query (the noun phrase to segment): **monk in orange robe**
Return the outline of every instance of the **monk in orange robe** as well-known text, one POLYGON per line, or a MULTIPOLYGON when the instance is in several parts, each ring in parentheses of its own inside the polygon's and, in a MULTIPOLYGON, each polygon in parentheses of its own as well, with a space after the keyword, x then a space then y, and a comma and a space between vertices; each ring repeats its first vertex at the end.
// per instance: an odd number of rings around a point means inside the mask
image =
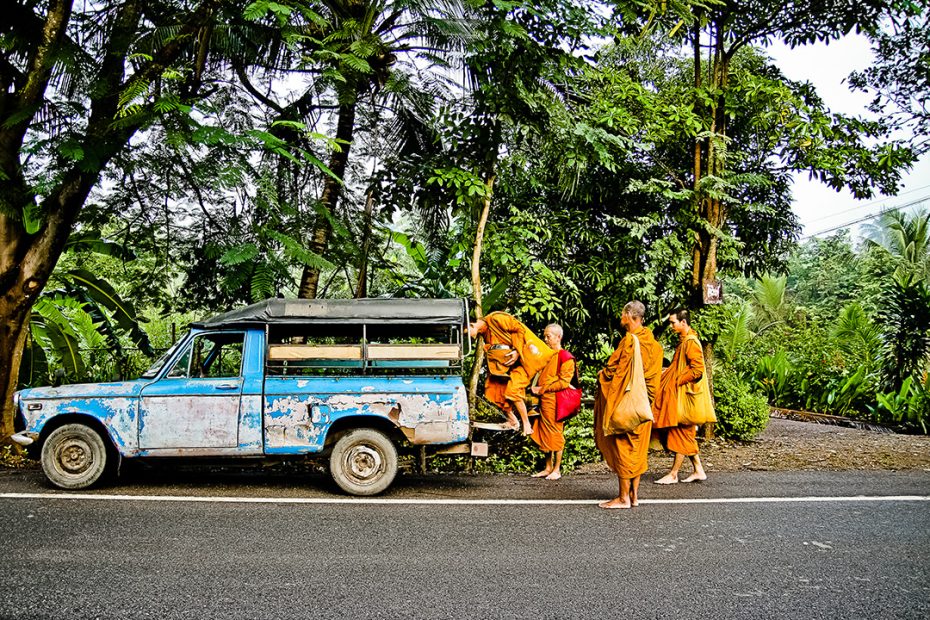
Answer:
POLYGON ((594 418, 595 441, 609 467, 617 474, 619 482, 619 497, 598 504, 604 509, 627 508, 638 505, 638 492, 641 475, 648 469, 648 451, 652 422, 645 422, 630 433, 606 436, 603 432, 603 417, 612 412, 632 380, 634 349, 633 334, 639 339, 645 378, 651 404, 658 390, 662 367, 663 351, 650 330, 642 325, 645 308, 641 302, 631 301, 624 307, 620 322, 627 333, 598 375, 598 389, 595 397, 594 418))
MULTIPOLYGON (((531 380, 546 364, 555 353, 525 325, 509 314, 502 312, 493 312, 469 325, 469 334, 473 339, 480 335, 485 340, 485 351, 493 345, 504 344, 512 347, 505 364, 511 368, 508 379, 502 395, 497 388, 490 395, 486 392, 485 397, 499 405, 501 401, 492 399, 496 397, 509 404, 519 413, 524 435, 530 435, 532 431, 525 402, 525 391, 531 380)), ((505 406, 503 408, 513 429, 519 428, 517 419, 505 406)))
POLYGON ((550 324, 545 328, 543 336, 544 342, 558 354, 552 356, 540 373, 537 385, 529 389, 540 398, 540 416, 533 426, 533 431, 530 437, 547 455, 545 469, 532 475, 534 477, 542 477, 548 480, 557 480, 561 478, 560 470, 565 442, 563 431, 565 422, 556 422, 556 393, 569 387, 575 374, 576 363, 572 357, 559 364, 559 352, 562 348, 563 329, 557 324, 550 324))
POLYGON ((693 468, 693 473, 682 481, 687 483, 706 480, 707 476, 700 460, 695 425, 687 425, 683 426, 678 424, 678 402, 679 388, 690 383, 697 383, 705 373, 705 367, 702 347, 690 325, 690 312, 682 307, 669 314, 669 320, 672 328, 681 338, 670 365, 664 370, 661 378, 660 391, 653 408, 655 428, 667 428, 666 448, 675 454, 673 465, 668 474, 656 481, 656 484, 674 484, 679 482, 678 473, 686 455, 690 458, 693 468))

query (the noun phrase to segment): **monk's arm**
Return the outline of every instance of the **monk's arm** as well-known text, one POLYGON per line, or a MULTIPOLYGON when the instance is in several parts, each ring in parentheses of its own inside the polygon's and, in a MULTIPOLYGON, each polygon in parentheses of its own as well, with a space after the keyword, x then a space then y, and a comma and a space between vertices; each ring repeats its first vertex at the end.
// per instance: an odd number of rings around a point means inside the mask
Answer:
POLYGON ((705 367, 701 345, 697 340, 690 338, 684 344, 684 355, 686 367, 679 376, 677 381, 678 385, 686 385, 686 384, 699 381, 705 372, 705 367))

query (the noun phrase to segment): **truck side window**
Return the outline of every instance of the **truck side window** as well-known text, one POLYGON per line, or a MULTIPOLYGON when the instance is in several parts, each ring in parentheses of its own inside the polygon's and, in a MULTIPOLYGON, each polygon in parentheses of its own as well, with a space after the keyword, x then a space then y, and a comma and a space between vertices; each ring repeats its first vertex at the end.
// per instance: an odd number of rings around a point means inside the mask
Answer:
POLYGON ((229 332, 198 335, 174 365, 167 376, 174 378, 235 378, 241 375, 244 334, 240 332, 229 332))

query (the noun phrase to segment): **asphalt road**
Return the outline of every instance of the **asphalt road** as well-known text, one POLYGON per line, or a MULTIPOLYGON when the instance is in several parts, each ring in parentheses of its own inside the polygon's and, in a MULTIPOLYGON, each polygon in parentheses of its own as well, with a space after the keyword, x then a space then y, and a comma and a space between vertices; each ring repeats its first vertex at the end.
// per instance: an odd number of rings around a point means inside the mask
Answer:
POLYGON ((641 507, 627 511, 603 511, 594 504, 615 492, 615 482, 606 476, 569 476, 556 483, 509 476, 403 476, 381 502, 359 502, 331 492, 320 477, 232 472, 135 472, 115 485, 71 498, 47 487, 38 471, 0 472, 0 541, 5 549, 0 582, 0 618, 929 618, 930 606, 930 472, 762 473, 718 474, 702 485, 643 486, 641 507))

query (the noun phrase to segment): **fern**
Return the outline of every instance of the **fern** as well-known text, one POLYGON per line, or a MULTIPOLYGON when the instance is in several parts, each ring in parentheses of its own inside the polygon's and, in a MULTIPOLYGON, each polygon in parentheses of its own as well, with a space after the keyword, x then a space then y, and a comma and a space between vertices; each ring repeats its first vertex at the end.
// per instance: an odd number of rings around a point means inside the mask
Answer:
POLYGON ((264 234, 279 242, 284 248, 285 255, 299 262, 304 265, 320 269, 333 269, 334 265, 321 256, 307 249, 297 240, 283 233, 270 229, 264 229, 264 234))
POLYGON ((275 274, 273 268, 264 262, 256 266, 252 274, 250 285, 250 290, 252 301, 255 302, 275 296, 276 292, 275 281, 275 274))
POLYGON ((229 266, 234 266, 251 261, 259 254, 259 250, 254 243, 247 243, 228 249, 219 260, 220 263, 229 266))

